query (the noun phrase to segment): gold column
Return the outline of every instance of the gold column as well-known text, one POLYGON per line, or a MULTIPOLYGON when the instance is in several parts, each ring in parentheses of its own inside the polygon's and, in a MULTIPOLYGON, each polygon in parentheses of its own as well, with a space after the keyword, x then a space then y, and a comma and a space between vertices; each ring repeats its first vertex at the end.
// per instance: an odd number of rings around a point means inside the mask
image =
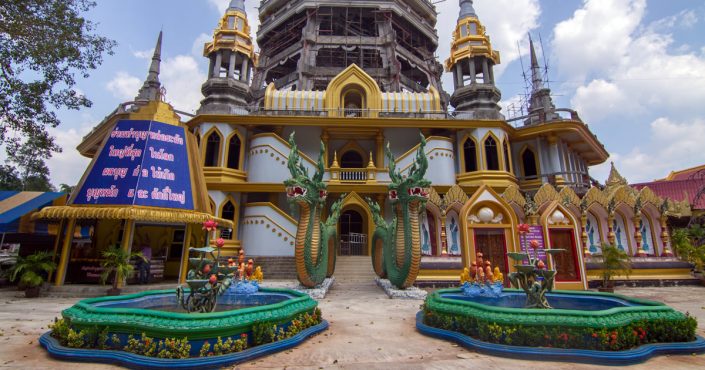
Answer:
MULTIPOLYGON (((132 247, 132 240, 134 232, 135 224, 135 220, 124 220, 124 225, 121 246, 122 249, 130 255, 132 247)), ((117 287, 121 288, 126 285, 125 281, 127 277, 122 275, 118 281, 117 287)))
POLYGON ((641 222, 641 215, 637 214, 632 220, 635 228, 634 236, 636 244, 636 252, 637 256, 641 257, 645 257, 647 255, 645 251, 642 246, 641 222))
POLYGON ((660 235, 662 240, 663 245, 663 249, 662 256, 667 257, 672 257, 674 254, 670 247, 670 236, 668 231, 667 222, 667 216, 663 214, 660 218, 660 222, 662 230, 660 235))
POLYGON ((383 132, 380 128, 376 136, 376 163, 379 169, 383 169, 385 167, 384 164, 384 137, 383 132))
POLYGON ((615 245, 615 238, 616 238, 613 227, 614 221, 614 214, 610 214, 608 217, 608 241, 611 245, 615 245))
POLYGON ((55 282, 55 286, 61 286, 64 284, 68 262, 69 253, 72 242, 74 230, 76 224, 76 220, 72 218, 68 220, 66 224, 64 241, 62 246, 61 255, 57 271, 55 282))
MULTIPOLYGON (((59 246, 61 243, 62 230, 64 230, 65 223, 65 219, 62 219, 57 229, 57 232, 53 250, 52 259, 55 263, 59 246)), ((52 281, 53 275, 54 272, 50 272, 48 275, 47 281, 52 281)))
POLYGON ((321 140, 323 141, 324 145, 324 163, 325 167, 329 167, 329 140, 330 138, 328 133, 327 130, 323 130, 321 136, 321 140))
POLYGON ((584 256, 590 256, 591 254, 588 244, 588 236, 586 230, 587 220, 588 218, 586 213, 583 213, 581 217, 581 227, 582 231, 581 234, 581 238, 583 245, 583 250, 584 256))
POLYGON ((179 284, 184 284, 186 281, 186 277, 188 272, 189 260, 189 250, 192 238, 193 228, 193 224, 187 224, 186 227, 184 244, 182 248, 182 255, 180 269, 179 280, 179 284))

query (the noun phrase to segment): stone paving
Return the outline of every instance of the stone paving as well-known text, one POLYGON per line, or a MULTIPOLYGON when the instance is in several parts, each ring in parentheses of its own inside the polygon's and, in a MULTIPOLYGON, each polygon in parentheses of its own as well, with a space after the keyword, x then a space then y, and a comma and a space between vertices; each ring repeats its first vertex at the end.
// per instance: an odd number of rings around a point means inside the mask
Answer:
MULTIPOLYGON (((322 369, 457 369, 496 369, 541 368, 577 370, 603 368, 598 366, 564 363, 529 362, 482 355, 444 341, 423 336, 414 330, 414 316, 423 301, 417 300, 391 300, 371 281, 367 283, 348 284, 336 282, 326 297, 319 302, 324 316, 330 323, 330 329, 294 349, 239 365, 237 369, 322 369)), ((37 343, 38 336, 47 330, 47 324, 64 309, 70 307, 77 299, 59 298, 24 299, 21 292, 2 290, 0 294, 0 368, 25 369, 111 369, 116 367, 101 365, 63 362, 52 360, 37 343)), ((674 287, 670 288, 627 288, 617 290, 620 294, 663 301, 677 309, 690 312, 699 319, 699 335, 705 335, 705 287, 674 287)), ((625 367, 629 369, 705 369, 705 355, 693 356, 659 356, 643 364, 625 367)))

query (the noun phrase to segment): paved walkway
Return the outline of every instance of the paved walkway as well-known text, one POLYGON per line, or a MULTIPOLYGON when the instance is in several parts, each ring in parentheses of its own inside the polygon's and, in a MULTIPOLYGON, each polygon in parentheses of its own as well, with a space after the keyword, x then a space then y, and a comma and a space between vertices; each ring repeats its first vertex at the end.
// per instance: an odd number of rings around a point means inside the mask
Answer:
MULTIPOLYGON (((331 323, 330 329, 294 349, 240 365, 235 368, 252 369, 318 369, 322 368, 367 369, 458 369, 462 368, 491 369, 547 368, 572 370, 602 368, 597 366, 560 363, 528 362, 481 355, 444 341, 423 336, 415 331, 413 318, 422 301, 389 300, 373 282, 349 284, 336 282, 326 298, 319 303, 325 318, 331 323)), ((38 336, 47 330, 46 325, 64 309, 72 305, 76 299, 54 298, 25 299, 20 292, 0 291, 0 368, 35 369, 111 369, 115 367, 53 361, 37 343, 38 336)), ((675 288, 655 288, 621 289, 618 293, 638 297, 663 301, 680 310, 690 312, 699 319, 699 335, 705 335, 705 287, 679 287, 675 288)), ((705 369, 705 355, 660 357, 626 369, 705 369)))

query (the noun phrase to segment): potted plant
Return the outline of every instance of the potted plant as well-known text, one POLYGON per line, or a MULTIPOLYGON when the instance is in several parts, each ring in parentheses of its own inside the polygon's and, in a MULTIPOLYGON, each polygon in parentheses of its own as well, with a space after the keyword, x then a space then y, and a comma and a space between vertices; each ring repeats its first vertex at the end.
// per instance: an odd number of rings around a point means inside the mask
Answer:
POLYGON ((131 253, 126 251, 118 246, 116 246, 102 252, 103 261, 100 263, 103 270, 100 277, 101 284, 105 284, 109 277, 112 276, 112 288, 107 291, 107 295, 120 295, 121 291, 118 287, 119 282, 129 276, 133 272, 134 268, 130 261, 133 257, 144 258, 141 252, 135 252, 131 253))
POLYGON ((17 257, 17 261, 10 271, 10 280, 15 281, 19 275, 19 284, 24 287, 26 297, 31 298, 38 297, 41 287, 49 273, 53 272, 56 268, 56 265, 53 261, 53 254, 43 251, 24 257, 17 257))
POLYGON ((701 280, 704 286, 705 284, 705 277, 703 273, 703 269, 705 265, 705 244, 698 246, 703 238, 703 228, 699 225, 694 225, 687 229, 683 228, 674 230, 671 240, 673 246, 679 258, 692 264, 693 268, 693 275, 701 280))
POLYGON ((603 243, 601 257, 602 255, 601 269, 602 287, 598 288, 599 291, 613 293, 614 291, 614 283, 613 279, 615 276, 624 275, 628 277, 631 272, 631 267, 630 258, 626 252, 614 245, 603 243))

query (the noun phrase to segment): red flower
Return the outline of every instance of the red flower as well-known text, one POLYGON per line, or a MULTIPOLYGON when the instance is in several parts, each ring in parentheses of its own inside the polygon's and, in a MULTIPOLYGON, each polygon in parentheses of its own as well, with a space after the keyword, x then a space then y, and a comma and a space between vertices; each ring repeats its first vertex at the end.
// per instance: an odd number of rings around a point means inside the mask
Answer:
POLYGON ((217 281, 217 276, 214 274, 212 274, 209 279, 209 283, 212 285, 214 285, 217 281))
POLYGON ((214 220, 208 220, 204 222, 203 221, 203 225, 202 229, 204 229, 208 231, 212 231, 217 229, 218 223, 214 220))
POLYGON ((222 238, 217 238, 219 239, 216 239, 215 243, 218 248, 222 248, 224 246, 225 242, 226 241, 222 238))
POLYGON ((598 334, 597 333, 593 333, 592 336, 593 338, 597 338, 598 336, 598 334))
POLYGON ((210 273, 211 269, 211 265, 209 264, 208 264, 203 267, 203 273, 206 274, 210 273))
POLYGON ((247 338, 247 334, 246 333, 242 333, 244 334, 241 334, 241 338, 246 339, 247 338))
POLYGON ((538 240, 531 240, 529 244, 531 248, 536 249, 540 246, 538 245, 540 245, 538 240))
POLYGON ((519 233, 521 234, 528 233, 530 230, 530 226, 527 224, 519 224, 517 227, 519 233))
POLYGON ((537 268, 542 269, 544 269, 546 267, 544 262, 542 261, 544 260, 539 260, 537 264, 537 268))

